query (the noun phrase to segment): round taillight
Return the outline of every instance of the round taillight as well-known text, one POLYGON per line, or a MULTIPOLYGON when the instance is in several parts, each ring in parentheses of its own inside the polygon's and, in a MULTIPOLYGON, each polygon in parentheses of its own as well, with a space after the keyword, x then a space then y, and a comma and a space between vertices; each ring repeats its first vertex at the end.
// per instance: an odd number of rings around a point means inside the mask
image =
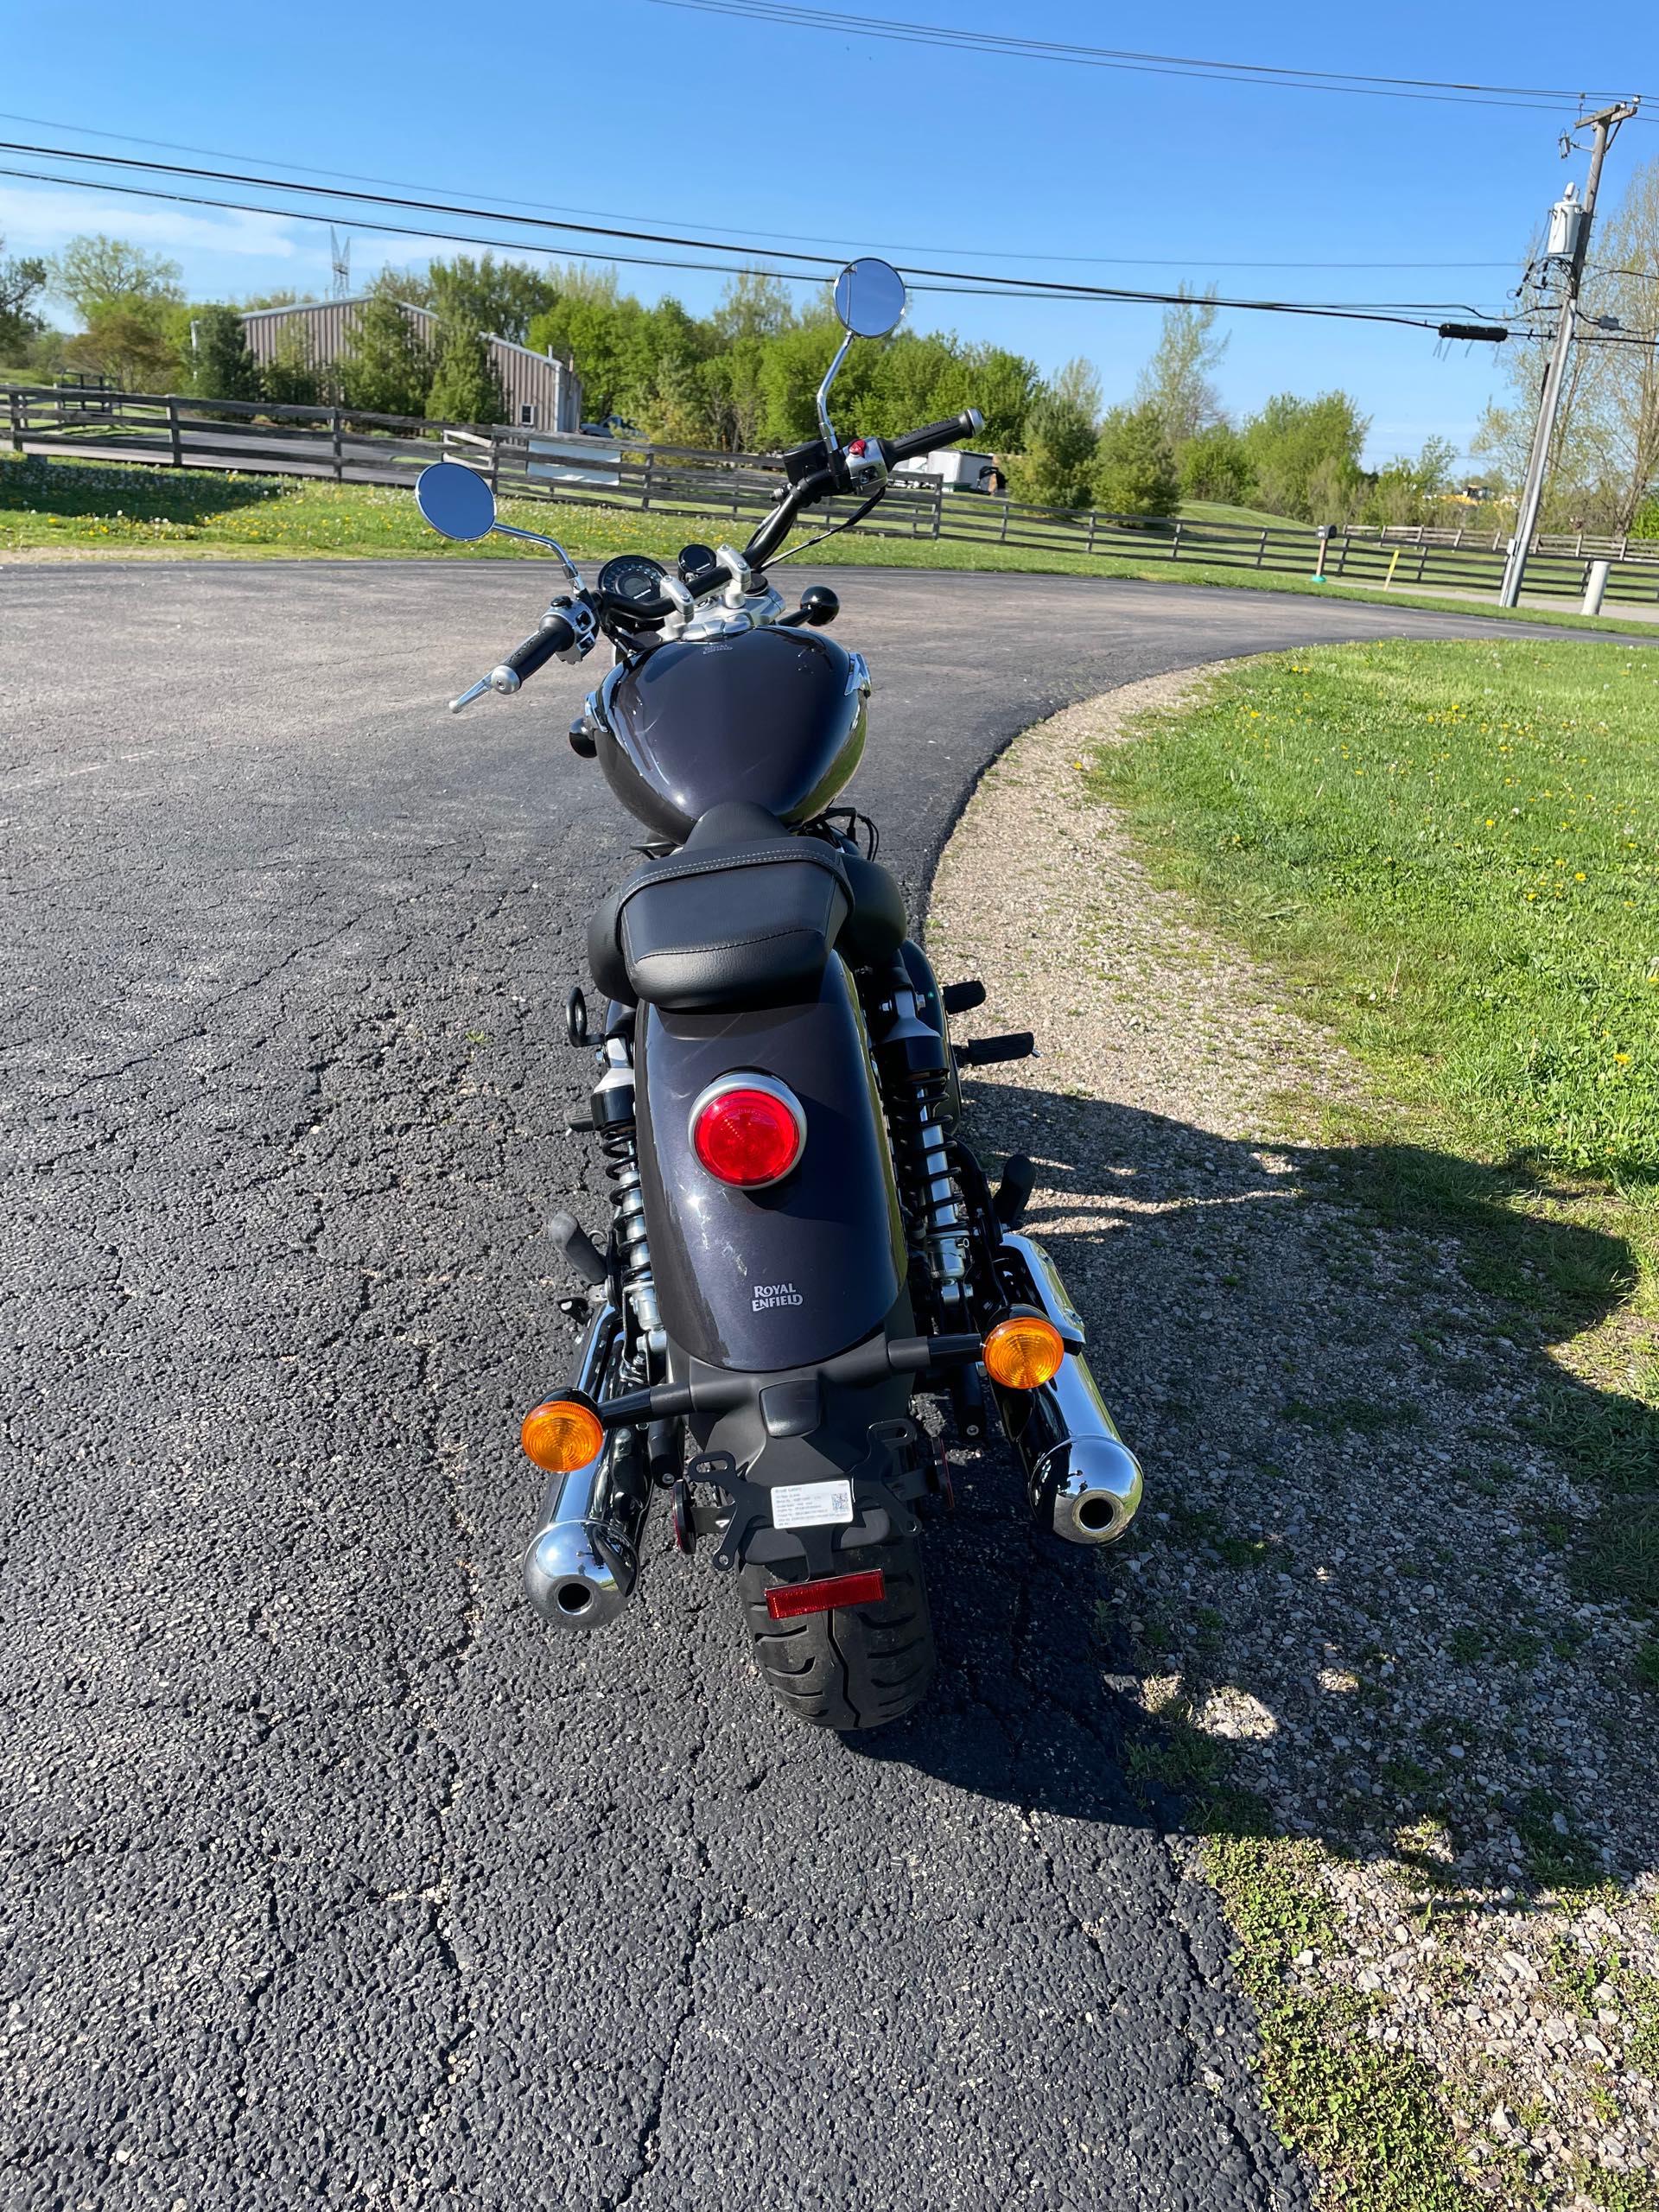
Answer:
POLYGON ((745 1077, 725 1079, 708 1089, 695 1103, 690 1118, 692 1143, 700 1164, 715 1179, 734 1187, 755 1189, 777 1182, 797 1165, 804 1144, 804 1118, 798 1103, 785 1087, 767 1078, 745 1077))

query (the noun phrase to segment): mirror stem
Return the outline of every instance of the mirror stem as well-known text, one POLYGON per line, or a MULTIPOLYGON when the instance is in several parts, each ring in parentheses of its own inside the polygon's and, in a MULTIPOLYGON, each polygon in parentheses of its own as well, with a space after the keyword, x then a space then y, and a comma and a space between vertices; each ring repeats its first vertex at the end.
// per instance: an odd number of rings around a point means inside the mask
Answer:
POLYGON ((816 396, 816 408, 822 438, 831 454, 837 449, 837 442, 827 410, 827 396, 854 339, 855 333, 849 328, 827 371, 816 396))
POLYGON ((498 521, 492 524, 492 534, 500 534, 548 547, 558 556, 573 583, 580 589, 584 584, 579 570, 562 545, 556 540, 543 534, 501 524, 498 521))

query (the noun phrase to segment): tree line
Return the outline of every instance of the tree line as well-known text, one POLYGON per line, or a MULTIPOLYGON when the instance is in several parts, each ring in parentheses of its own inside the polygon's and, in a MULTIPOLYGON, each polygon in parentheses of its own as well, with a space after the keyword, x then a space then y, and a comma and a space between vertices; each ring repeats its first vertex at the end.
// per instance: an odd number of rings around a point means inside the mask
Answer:
MULTIPOLYGON (((263 364, 249 350, 244 312, 300 302, 291 293, 230 303, 189 302, 177 263, 100 235, 73 239, 54 261, 0 258, 0 363, 25 377, 94 372, 124 387, 277 404, 340 404, 367 412, 487 424, 505 412, 486 337, 499 336, 557 356, 579 373, 588 420, 620 419, 653 442, 726 451, 772 451, 814 434, 814 394, 838 334, 827 290, 798 304, 777 279, 751 272, 734 277, 711 313, 696 316, 671 296, 648 304, 620 289, 614 270, 461 256, 372 279, 338 360, 313 360, 296 327, 263 364), (68 301, 81 327, 67 334, 50 328, 41 308, 48 294, 68 301), (429 308, 435 320, 429 337, 403 312, 404 304, 429 308)), ((1370 422, 1347 392, 1280 393, 1241 421, 1223 404, 1216 378, 1226 348, 1214 302, 1196 296, 1172 305, 1129 401, 1106 409, 1092 365, 1077 359, 1051 378, 1013 350, 911 329, 852 350, 836 391, 837 418, 880 435, 978 405, 1014 498, 1036 504, 1158 518, 1198 500, 1249 506, 1313 523, 1432 521, 1451 487, 1455 448, 1440 438, 1374 471, 1361 461, 1370 422)), ((1585 345, 1576 353, 1545 519, 1628 529, 1652 499, 1659 458, 1659 351, 1585 345)), ((1658 335, 1659 268, 1659 161, 1639 171, 1598 253, 1613 270, 1592 280, 1627 330, 1658 335)), ((1516 346, 1516 404, 1489 412, 1482 444, 1513 481, 1529 429, 1534 348, 1516 346)))

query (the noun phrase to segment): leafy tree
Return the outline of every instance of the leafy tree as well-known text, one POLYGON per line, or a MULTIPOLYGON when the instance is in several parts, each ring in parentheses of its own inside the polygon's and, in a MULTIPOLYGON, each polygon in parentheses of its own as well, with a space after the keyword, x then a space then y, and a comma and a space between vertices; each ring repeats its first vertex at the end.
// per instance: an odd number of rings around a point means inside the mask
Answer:
POLYGON ((1177 461, 1183 499, 1248 505, 1255 494, 1255 475, 1243 441, 1232 427, 1219 422, 1201 431, 1181 446, 1177 461))
POLYGON ((45 290, 49 270, 45 260, 35 257, 8 258, 0 254, 0 361, 16 362, 24 356, 31 341, 45 327, 44 318, 37 312, 36 304, 45 290))
POLYGON ((361 411, 416 417, 423 416, 434 370, 433 358, 420 327, 395 296, 388 271, 357 312, 346 334, 344 353, 337 365, 346 404, 361 411))
POLYGON ((984 441, 993 449, 1018 448, 1024 440, 1028 415, 1040 383, 1034 363, 1006 349, 990 345, 979 345, 965 348, 967 404, 978 407, 985 417, 984 441))
POLYGON ((87 234, 71 239, 48 269, 50 288, 72 303, 85 327, 65 343, 65 362, 75 372, 101 374, 130 389, 160 389, 177 381, 180 353, 178 313, 184 302, 178 264, 104 234, 87 234))
POLYGON ((1211 372, 1218 365, 1230 340, 1212 334, 1217 312, 1213 298, 1186 300, 1165 310, 1159 345, 1137 380, 1135 397, 1137 406, 1152 406, 1160 421, 1166 441, 1176 450, 1222 417, 1219 397, 1211 372))
POLYGON ((52 289, 68 301, 88 326, 100 311, 113 307, 152 306, 158 308, 182 303, 181 270, 175 261, 149 254, 137 245, 102 234, 85 234, 70 239, 50 266, 52 289))
POLYGON ((244 321, 236 308, 226 305, 206 305, 194 309, 191 318, 194 341, 186 382, 188 392, 199 397, 252 401, 261 397, 262 386, 258 368, 250 348, 244 321))
POLYGON ((1362 520, 1383 525, 1425 523, 1433 519, 1436 505, 1449 487, 1457 449, 1448 440, 1431 435, 1415 460, 1398 456, 1371 479, 1359 510, 1362 520))
POLYGON ((1094 495, 1096 506, 1110 513, 1135 516, 1168 516, 1178 511, 1181 489, 1163 414, 1157 404, 1148 401, 1132 407, 1119 406, 1109 411, 1102 423, 1095 454, 1094 495))
POLYGON ((1011 488, 1016 499, 1034 504, 1064 507, 1084 507, 1092 496, 1100 409, 1099 382, 1090 364, 1075 358, 1033 400, 1027 416, 1024 451, 1010 461, 1011 488))
POLYGON ((729 280, 710 321, 723 349, 743 339, 772 338, 791 327, 797 318, 788 285, 768 273, 745 270, 729 280))
POLYGON ((701 435, 714 450, 754 453, 763 440, 767 402, 762 372, 766 346, 760 337, 743 339, 701 364, 696 376, 701 397, 701 435))
POLYGON ((1359 459, 1369 423, 1346 393, 1338 391, 1306 400, 1288 393, 1274 396, 1245 426, 1242 439, 1262 505, 1273 512, 1317 522, 1342 520, 1359 493, 1363 480, 1359 459))
POLYGON ((163 317, 149 302, 109 302, 97 306, 87 318, 86 330, 71 335, 63 347, 66 366, 75 373, 106 377, 120 388, 134 391, 162 391, 178 383, 179 350, 163 317))
POLYGON ((454 316, 484 334, 524 343, 534 318, 551 309, 559 297, 559 284, 549 271, 522 262, 499 260, 488 250, 477 260, 464 255, 429 264, 427 274, 432 304, 441 316, 454 316))
POLYGON ((272 404, 288 406, 315 406, 325 404, 325 389, 333 386, 315 364, 302 328, 291 326, 279 334, 272 355, 262 365, 260 381, 262 396, 272 404))
POLYGON ((473 424, 499 424, 505 419, 506 402, 486 339, 475 322, 454 309, 440 315, 435 349, 435 367, 424 409, 432 420, 473 424))

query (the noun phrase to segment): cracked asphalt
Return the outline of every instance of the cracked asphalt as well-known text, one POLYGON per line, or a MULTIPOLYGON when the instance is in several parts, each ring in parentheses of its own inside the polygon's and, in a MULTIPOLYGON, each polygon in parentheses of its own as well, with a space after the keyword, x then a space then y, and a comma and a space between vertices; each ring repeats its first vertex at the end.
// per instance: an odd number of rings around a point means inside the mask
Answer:
MULTIPOLYGON (((560 667, 454 721, 442 702, 530 626, 546 581, 502 563, 16 566, 0 572, 4 819, 5 1478, 0 1753, 7 1860, 3 2202, 14 2209, 263 2207, 916 2208, 1302 2207, 1307 2184, 1262 2119, 1248 2069, 1249 2024, 1207 1895, 1178 1881, 1159 1832, 1122 1783, 1109 1656, 1092 1643, 1099 1562, 1033 1536, 1001 1456, 962 1469, 958 1515, 928 1540, 944 1672, 918 1720, 852 1744, 790 1726, 751 1677, 735 1601, 653 1526, 639 1600, 608 1635, 552 1641, 521 1598, 517 1566, 540 1486, 515 1449, 517 1414, 567 1373, 563 1274, 539 1229, 563 1202, 600 1229, 601 1177, 562 1120, 588 1077, 561 1033, 588 911, 626 866, 630 827, 562 733, 588 679, 560 667)), ((1264 595, 1087 580, 841 571, 842 632, 874 668, 871 753, 854 789, 913 893, 975 775, 1015 731, 1075 697, 1197 660, 1343 636, 1469 634, 1478 621, 1264 595)), ((1110 1314, 1093 1316, 1109 1396, 1110 1314)))

